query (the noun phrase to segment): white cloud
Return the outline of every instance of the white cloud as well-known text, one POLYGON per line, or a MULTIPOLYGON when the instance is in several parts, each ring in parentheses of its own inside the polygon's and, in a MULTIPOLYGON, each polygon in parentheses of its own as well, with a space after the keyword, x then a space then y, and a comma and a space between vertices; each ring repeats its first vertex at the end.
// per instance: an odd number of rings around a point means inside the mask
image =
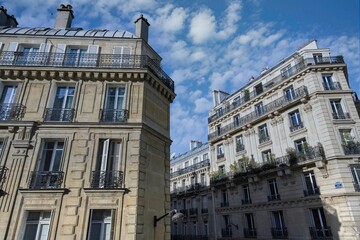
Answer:
POLYGON ((155 29, 157 29, 162 32, 168 34, 172 34, 177 32, 183 29, 184 25, 184 23, 187 17, 187 10, 181 7, 175 7, 174 5, 170 4, 166 4, 165 6, 161 8, 156 11, 156 16, 152 25, 153 25, 155 29))
POLYGON ((227 38, 235 33, 237 29, 237 22, 241 20, 241 16, 240 12, 242 8, 241 3, 239 2, 231 2, 228 7, 226 12, 227 12, 226 18, 222 27, 224 29, 220 30, 217 34, 217 37, 220 39, 227 39, 227 38))
POLYGON ((197 113, 206 113, 211 109, 212 105, 212 101, 206 98, 202 97, 200 98, 195 100, 195 105, 194 112, 197 113))
POLYGON ((210 9, 203 9, 194 15, 195 16, 191 19, 190 26, 190 30, 188 36, 192 39, 193 43, 198 44, 203 43, 208 40, 215 35, 216 22, 214 17, 213 14, 210 9))

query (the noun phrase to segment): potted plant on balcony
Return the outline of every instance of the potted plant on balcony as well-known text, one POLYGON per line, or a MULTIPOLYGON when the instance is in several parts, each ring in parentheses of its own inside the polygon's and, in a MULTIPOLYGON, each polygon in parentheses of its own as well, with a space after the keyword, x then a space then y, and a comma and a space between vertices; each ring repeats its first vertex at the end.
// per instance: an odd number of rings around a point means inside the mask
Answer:
POLYGON ((248 89, 246 89, 243 91, 244 101, 246 102, 250 100, 250 93, 248 89))
POLYGON ((298 157, 295 149, 293 148, 288 148, 287 147, 286 152, 288 156, 290 166, 295 165, 298 161, 298 157))

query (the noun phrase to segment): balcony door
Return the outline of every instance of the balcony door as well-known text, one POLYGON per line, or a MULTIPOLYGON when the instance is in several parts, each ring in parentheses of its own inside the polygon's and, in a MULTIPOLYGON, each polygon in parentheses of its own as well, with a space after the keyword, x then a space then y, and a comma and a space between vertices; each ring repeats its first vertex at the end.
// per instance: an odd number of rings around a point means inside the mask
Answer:
POLYGON ((113 87, 108 87, 107 91, 105 104, 105 108, 103 111, 103 120, 108 121, 120 121, 124 120, 125 114, 124 116, 125 100, 125 87, 123 86, 115 86, 113 87))
POLYGON ((0 102, 0 103, 3 107, 4 104, 9 104, 9 105, 15 102, 15 98, 17 89, 17 86, 4 86, 1 97, 0 102))
POLYGON ((72 119, 74 96, 75 92, 75 87, 65 86, 61 86, 63 87, 58 87, 57 90, 55 97, 53 108, 51 115, 51 120, 58 121, 71 121, 72 119))

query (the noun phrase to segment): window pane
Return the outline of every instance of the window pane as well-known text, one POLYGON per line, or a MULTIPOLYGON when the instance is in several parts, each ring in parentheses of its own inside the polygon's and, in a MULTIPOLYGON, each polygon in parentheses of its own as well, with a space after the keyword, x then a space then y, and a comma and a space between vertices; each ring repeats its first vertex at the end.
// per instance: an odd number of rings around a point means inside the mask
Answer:
POLYGON ((89 240, 100 240, 101 232, 101 223, 92 223, 91 226, 91 230, 89 236, 89 240))
POLYGON ((37 224, 26 224, 26 228, 25 230, 23 239, 26 240, 36 240, 37 226, 37 224))
POLYGON ((49 225, 47 224, 42 224, 40 227, 40 240, 46 240, 48 239, 49 225))

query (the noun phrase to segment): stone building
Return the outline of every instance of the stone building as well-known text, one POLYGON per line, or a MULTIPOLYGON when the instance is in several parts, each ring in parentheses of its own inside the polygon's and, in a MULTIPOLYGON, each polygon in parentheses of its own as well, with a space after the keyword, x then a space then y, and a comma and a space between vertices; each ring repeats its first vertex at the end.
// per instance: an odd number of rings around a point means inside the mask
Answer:
POLYGON ((88 30, 72 27, 74 15, 71 5, 61 5, 58 9, 54 28, 28 28, 18 27, 15 17, 9 15, 4 8, 0 9, 0 146, 1 151, 0 166, 0 239, 170 239, 170 220, 166 218, 158 221, 154 228, 154 216, 160 216, 170 210, 169 172, 170 128, 170 104, 175 97, 173 80, 160 68, 161 58, 148 43, 148 21, 142 16, 135 21, 135 34, 118 30, 88 30))
MULTIPOLYGON (((208 120, 209 134, 210 182, 206 190, 185 197, 198 197, 206 193, 210 203, 208 212, 215 216, 208 219, 209 228, 208 237, 199 239, 300 239, 360 239, 360 210, 359 206, 360 192, 360 120, 354 104, 358 102, 349 86, 347 67, 342 56, 330 56, 330 49, 319 49, 315 40, 309 42, 271 68, 265 68, 258 77, 249 79, 248 83, 231 94, 221 91, 214 91, 214 106, 210 111, 208 120)), ((184 236, 179 234, 173 239, 197 239, 189 233, 184 236)), ((172 196, 172 202, 181 200, 182 195, 172 196)))

